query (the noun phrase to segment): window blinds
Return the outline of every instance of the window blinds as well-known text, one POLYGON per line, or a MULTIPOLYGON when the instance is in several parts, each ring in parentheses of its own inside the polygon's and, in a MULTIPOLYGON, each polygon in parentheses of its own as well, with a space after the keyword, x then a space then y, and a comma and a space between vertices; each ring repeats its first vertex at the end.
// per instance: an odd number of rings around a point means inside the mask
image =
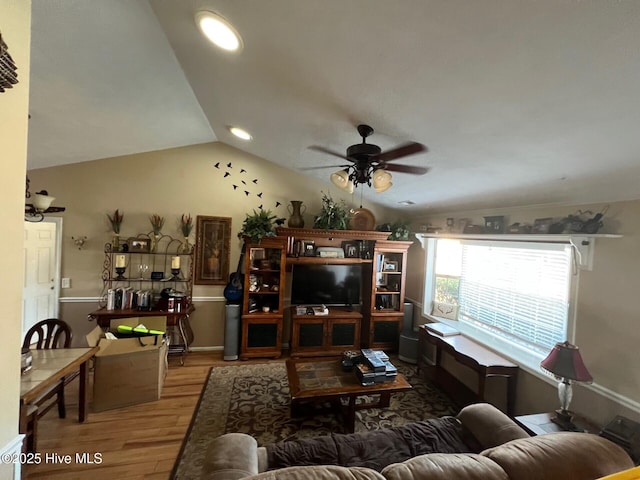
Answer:
POLYGON ((571 274, 571 246, 564 244, 548 244, 523 242, 473 241, 462 241, 462 261, 459 292, 460 320, 489 331, 493 334, 514 342, 534 351, 545 353, 557 343, 566 340, 571 274))

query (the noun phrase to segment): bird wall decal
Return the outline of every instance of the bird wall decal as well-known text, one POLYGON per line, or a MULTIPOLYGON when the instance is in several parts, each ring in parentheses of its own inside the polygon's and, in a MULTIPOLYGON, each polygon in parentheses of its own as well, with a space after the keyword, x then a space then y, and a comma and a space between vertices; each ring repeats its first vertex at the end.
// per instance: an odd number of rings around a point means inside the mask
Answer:
POLYGON ((230 161, 227 165, 228 168, 232 168, 232 164, 230 161))
POLYGON ((225 172, 224 177, 225 178, 231 175, 230 174, 229 172, 225 172))
POLYGON ((220 168, 220 162, 218 162, 213 166, 218 169, 220 168))

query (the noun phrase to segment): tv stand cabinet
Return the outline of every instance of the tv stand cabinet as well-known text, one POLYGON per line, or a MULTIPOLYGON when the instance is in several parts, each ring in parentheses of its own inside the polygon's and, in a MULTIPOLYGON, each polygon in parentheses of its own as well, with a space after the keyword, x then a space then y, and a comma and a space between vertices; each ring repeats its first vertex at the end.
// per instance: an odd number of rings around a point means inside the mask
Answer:
POLYGON ((360 335, 362 314, 345 307, 329 307, 329 312, 325 315, 296 314, 296 307, 291 307, 292 331, 290 353, 291 357, 320 356, 336 356, 347 350, 355 350, 360 349, 360 335))
POLYGON ((329 317, 322 316, 292 315, 292 337, 290 342, 291 356, 320 355, 336 355, 344 350, 361 348, 381 348, 391 352, 397 351, 404 314, 404 300, 407 262, 407 252, 413 241, 388 241, 389 232, 350 230, 331 230, 278 227, 276 231, 277 237, 284 240, 286 247, 286 275, 290 275, 295 265, 312 264, 333 265, 362 264, 362 297, 359 312, 348 312, 345 306, 332 320, 331 309, 329 317), (353 322, 357 315, 358 321, 356 339, 352 344, 336 344, 332 339, 333 331, 337 331, 338 322, 353 322), (317 247, 340 247, 345 250, 346 258, 316 257, 317 247), (308 339, 305 335, 315 333, 308 339))

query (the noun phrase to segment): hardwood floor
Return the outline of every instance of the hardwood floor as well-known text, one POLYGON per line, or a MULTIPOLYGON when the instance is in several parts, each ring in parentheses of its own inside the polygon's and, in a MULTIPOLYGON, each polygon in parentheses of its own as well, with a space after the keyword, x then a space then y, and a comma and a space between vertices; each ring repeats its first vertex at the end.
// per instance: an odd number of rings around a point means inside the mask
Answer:
MULTIPOLYGON (((176 358, 170 359, 170 365, 160 401, 96 413, 90 411, 87 421, 81 424, 77 421, 77 398, 78 380, 73 381, 65 391, 67 410, 66 419, 59 419, 55 408, 40 420, 37 449, 42 460, 40 465, 23 465, 23 479, 76 479, 80 480, 123 479, 168 479, 189 424, 210 367, 217 365, 229 365, 241 362, 226 362, 222 360, 222 352, 196 352, 188 354, 182 367, 176 358), (59 459, 65 455, 71 455, 71 464, 55 463, 51 460, 53 454, 59 459), (76 454, 84 454, 96 462, 92 464, 76 462, 76 454), (96 452, 100 454, 101 464, 95 456, 96 452)), ((260 363, 266 361, 260 358, 252 363, 260 363)))

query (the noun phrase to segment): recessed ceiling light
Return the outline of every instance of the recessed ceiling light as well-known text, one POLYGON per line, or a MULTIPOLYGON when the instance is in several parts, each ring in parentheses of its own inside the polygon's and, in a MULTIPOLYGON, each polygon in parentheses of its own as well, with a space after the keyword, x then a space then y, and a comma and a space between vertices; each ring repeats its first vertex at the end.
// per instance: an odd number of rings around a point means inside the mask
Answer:
POLYGON ((229 131, 235 136, 243 140, 247 140, 247 141, 252 139, 252 136, 245 130, 241 128, 237 127, 229 127, 229 131))
POLYGON ((224 50, 232 52, 237 52, 241 50, 243 45, 240 35, 232 25, 224 18, 212 12, 203 10, 197 12, 195 16, 196 22, 204 35, 213 43, 224 50))
POLYGON ((415 202, 408 200, 403 201, 397 202, 401 205, 409 206, 410 205, 414 205, 415 203, 415 202))

